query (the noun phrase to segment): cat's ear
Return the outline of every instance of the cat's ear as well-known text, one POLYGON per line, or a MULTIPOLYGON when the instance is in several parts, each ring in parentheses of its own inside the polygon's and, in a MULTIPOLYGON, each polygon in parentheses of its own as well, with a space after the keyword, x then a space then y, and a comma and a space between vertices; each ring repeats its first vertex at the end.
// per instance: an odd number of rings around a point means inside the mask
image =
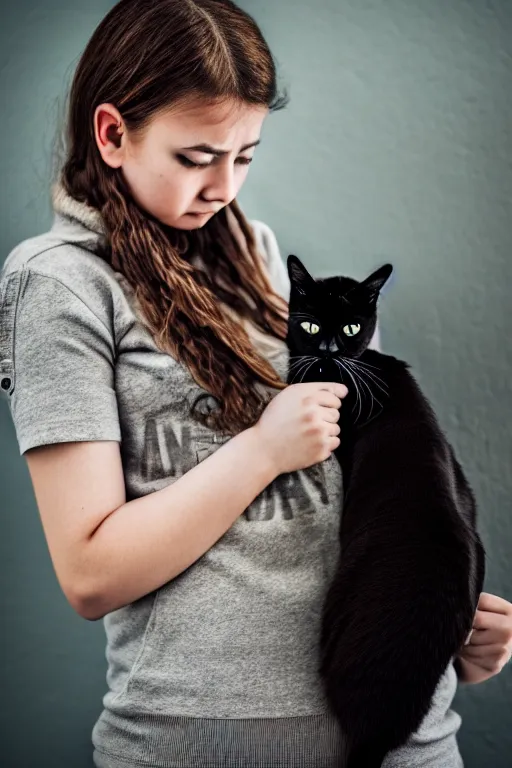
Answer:
POLYGON ((364 288, 370 296, 372 301, 377 301, 380 292, 392 273, 393 269, 392 264, 385 264, 374 272, 367 278, 359 284, 359 288, 364 288))
POLYGON ((305 295, 315 287, 316 283, 314 279, 300 260, 294 255, 292 254, 288 256, 287 263, 288 272, 292 287, 296 288, 300 294, 305 295))

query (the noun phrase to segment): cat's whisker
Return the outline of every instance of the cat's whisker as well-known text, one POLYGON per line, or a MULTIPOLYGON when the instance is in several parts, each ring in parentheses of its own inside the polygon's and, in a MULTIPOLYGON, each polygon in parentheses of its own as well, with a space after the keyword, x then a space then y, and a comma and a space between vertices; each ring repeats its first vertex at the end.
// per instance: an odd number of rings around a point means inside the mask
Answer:
MULTIPOLYGON (((388 387, 385 381, 370 371, 360 368, 360 374, 364 374, 369 377, 384 394, 388 395, 388 387), (382 386, 377 382, 381 382, 382 386)), ((348 360, 344 357, 344 361, 351 365, 351 366, 360 367, 361 364, 356 361, 352 360, 348 360)))
POLYGON ((370 371, 368 371, 364 368, 361 368, 360 369, 356 362, 356 368, 359 368, 360 371, 370 378, 379 388, 382 392, 386 393, 389 389, 389 388, 385 381, 375 374, 370 371))
POLYGON ((365 385, 372 399, 372 410, 370 414, 370 418, 373 413, 373 401, 377 402, 380 407, 383 408, 383 405, 378 398, 374 393, 366 380, 365 381, 364 375, 370 376, 369 371, 360 371, 358 372, 354 371, 355 375, 357 375, 362 383, 365 385))
POLYGON ((374 394, 371 388, 361 374, 354 372, 359 378, 362 384, 365 386, 369 393, 371 400, 371 408, 370 413, 368 419, 371 419, 374 409, 374 403, 376 402, 383 408, 382 404, 374 394))
MULTIPOLYGON (((316 358, 309 356, 307 357, 303 357, 299 362, 294 364, 296 369, 294 373, 294 375, 299 373, 303 368, 307 368, 308 364, 311 360, 311 365, 316 359, 316 358)), ((292 370, 292 367, 290 367, 290 370, 292 370)))
MULTIPOLYGON (((345 367, 341 361, 335 358, 333 358, 342 371, 345 370, 353 381, 356 392, 356 405, 359 404, 359 410, 358 414, 357 419, 359 419, 361 414, 362 408, 362 398, 360 397, 359 388, 356 381, 349 368, 345 367)), ((353 412, 355 409, 355 404, 352 410, 353 412)))
MULTIPOLYGON (((368 372, 366 372, 359 370, 358 375, 362 378, 366 376, 367 377, 368 377, 369 382, 381 391, 385 397, 389 397, 389 392, 387 386, 385 390, 373 379, 369 376, 368 372)), ((377 399, 376 393, 375 391, 375 396, 377 399)))
POLYGON ((386 382, 375 374, 359 366, 357 362, 351 360, 343 359, 351 368, 358 370, 361 375, 365 375, 369 377, 372 382, 375 383, 384 393, 388 388, 386 382))
POLYGON ((367 367, 372 368, 376 370, 379 370, 379 368, 366 362, 362 361, 358 359, 352 359, 351 361, 360 365, 367 367))
POLYGON ((289 360, 293 360, 293 359, 297 360, 312 359, 319 359, 317 355, 309 355, 302 354, 302 355, 289 356, 289 360))
MULTIPOLYGON (((381 371, 378 367, 371 365, 370 365, 361 360, 357 358, 349 358, 351 364, 359 366, 365 369, 371 368, 372 369, 377 371, 381 371)), ((372 371, 368 371, 369 374, 372 371)), ((373 373, 372 373, 372 375, 377 375, 373 373)))
POLYGON ((303 356, 299 362, 294 365, 298 368, 294 373, 292 379, 292 384, 296 378, 302 373, 302 380, 307 372, 317 359, 317 358, 310 356, 303 356))
MULTIPOLYGON (((354 384, 356 391, 356 396, 357 398, 356 403, 359 407, 358 413, 356 419, 356 423, 360 419, 362 411, 363 405, 363 394, 358 385, 355 376, 353 375, 348 367, 343 366, 348 374, 350 375, 354 384)), ((341 362, 340 365, 344 365, 341 362)))
MULTIPOLYGON (((381 378, 367 369, 362 367, 362 364, 357 361, 352 360, 351 363, 356 369, 359 368, 359 374, 361 378, 364 376, 368 377, 372 384, 374 384, 386 397, 389 396, 389 388, 385 381, 381 378)), ((379 405, 383 408, 382 404, 375 394, 375 398, 379 405)))
MULTIPOLYGON (((340 362, 340 361, 335 358, 333 358, 335 363, 337 364, 340 369, 343 380, 343 372, 348 373, 349 376, 350 374, 344 367, 340 362)), ((358 402, 357 398, 355 403, 354 404, 351 412, 354 412, 358 402)), ((356 388, 356 398, 357 396, 357 386, 356 388)), ((353 382, 354 381, 353 377, 351 377, 353 382)))
MULTIPOLYGON (((298 376, 302 373, 303 367, 301 366, 300 368, 293 372, 292 373, 290 383, 295 383, 296 380, 298 376)), ((303 364, 304 366, 307 364, 303 364)))
POLYGON ((357 371, 353 370, 354 376, 360 381, 361 385, 365 387, 369 394, 371 402, 370 410, 369 419, 372 417, 374 409, 374 404, 376 399, 373 394, 371 389, 367 382, 364 379, 357 371))
POLYGON ((291 360, 293 359, 301 361, 301 360, 310 359, 317 356, 309 355, 303 355, 305 354, 301 355, 291 356, 288 358, 291 360))
POLYGON ((305 376, 313 365, 314 365, 317 360, 317 358, 315 358, 309 365, 304 372, 302 376, 301 381, 303 380, 305 376))
POLYGON ((317 359, 312 356, 297 356, 299 357, 298 361, 293 363, 289 366, 290 370, 294 368, 295 367, 299 367, 304 363, 312 359, 317 359))

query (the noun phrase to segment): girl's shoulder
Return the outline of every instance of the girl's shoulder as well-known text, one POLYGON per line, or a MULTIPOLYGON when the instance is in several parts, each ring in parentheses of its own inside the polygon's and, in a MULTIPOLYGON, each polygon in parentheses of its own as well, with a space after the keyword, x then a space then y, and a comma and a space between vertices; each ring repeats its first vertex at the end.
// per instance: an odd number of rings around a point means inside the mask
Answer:
MULTIPOLYGON (((48 231, 24 240, 14 247, 7 256, 0 272, 0 301, 5 304, 10 303, 11 309, 17 309, 23 298, 29 284, 33 311, 37 311, 36 307, 56 299, 57 295, 73 297, 80 303, 84 305, 106 323, 107 317, 112 316, 112 309, 117 296, 122 294, 114 269, 97 253, 98 245, 97 238, 85 232, 83 238, 65 239, 62 232, 53 227, 48 231)), ((4 316, 7 311, 4 305, 4 316)))
POLYGON ((251 219, 250 222, 252 228, 259 248, 268 263, 280 256, 279 248, 276 237, 270 226, 261 220, 251 219))
POLYGON ((265 260, 270 279, 274 289, 288 301, 290 293, 290 282, 288 272, 282 258, 276 236, 269 225, 259 220, 250 220, 258 248, 265 260))

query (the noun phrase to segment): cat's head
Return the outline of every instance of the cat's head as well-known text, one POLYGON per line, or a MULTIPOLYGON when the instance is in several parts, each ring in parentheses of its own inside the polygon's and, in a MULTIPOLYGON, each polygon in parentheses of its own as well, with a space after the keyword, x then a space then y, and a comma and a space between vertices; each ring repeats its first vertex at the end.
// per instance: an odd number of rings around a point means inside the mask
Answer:
POLYGON ((377 302, 382 288, 392 273, 392 264, 385 264, 361 282, 345 277, 313 278, 299 259, 293 255, 289 255, 287 263, 291 286, 289 314, 288 343, 296 353, 327 359, 337 356, 356 359, 366 350, 374 334, 377 320, 377 302))
POLYGON ((366 423, 382 410, 382 400, 388 393, 386 384, 375 367, 358 359, 369 346, 376 328, 378 299, 382 288, 392 273, 392 265, 385 264, 361 282, 347 277, 313 278, 299 259, 291 254, 286 261, 291 285, 287 342, 290 353, 288 383, 315 381, 340 381, 348 387, 348 394, 345 402, 352 405, 351 413, 353 422, 360 425, 366 423))

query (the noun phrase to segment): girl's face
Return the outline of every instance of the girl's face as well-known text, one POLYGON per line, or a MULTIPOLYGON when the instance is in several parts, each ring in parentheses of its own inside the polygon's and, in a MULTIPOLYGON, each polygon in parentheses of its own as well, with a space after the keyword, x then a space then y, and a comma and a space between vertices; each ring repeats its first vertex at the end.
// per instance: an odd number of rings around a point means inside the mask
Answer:
POLYGON ((247 105, 235 105, 230 101, 206 106, 204 102, 197 105, 171 109, 154 116, 142 135, 136 137, 129 134, 119 113, 111 103, 98 106, 95 113, 95 131, 97 144, 104 161, 112 167, 121 168, 133 196, 139 205, 164 224, 179 229, 189 230, 202 227, 211 217, 235 198, 246 178, 250 162, 260 138, 261 128, 268 111, 266 107, 247 105))

